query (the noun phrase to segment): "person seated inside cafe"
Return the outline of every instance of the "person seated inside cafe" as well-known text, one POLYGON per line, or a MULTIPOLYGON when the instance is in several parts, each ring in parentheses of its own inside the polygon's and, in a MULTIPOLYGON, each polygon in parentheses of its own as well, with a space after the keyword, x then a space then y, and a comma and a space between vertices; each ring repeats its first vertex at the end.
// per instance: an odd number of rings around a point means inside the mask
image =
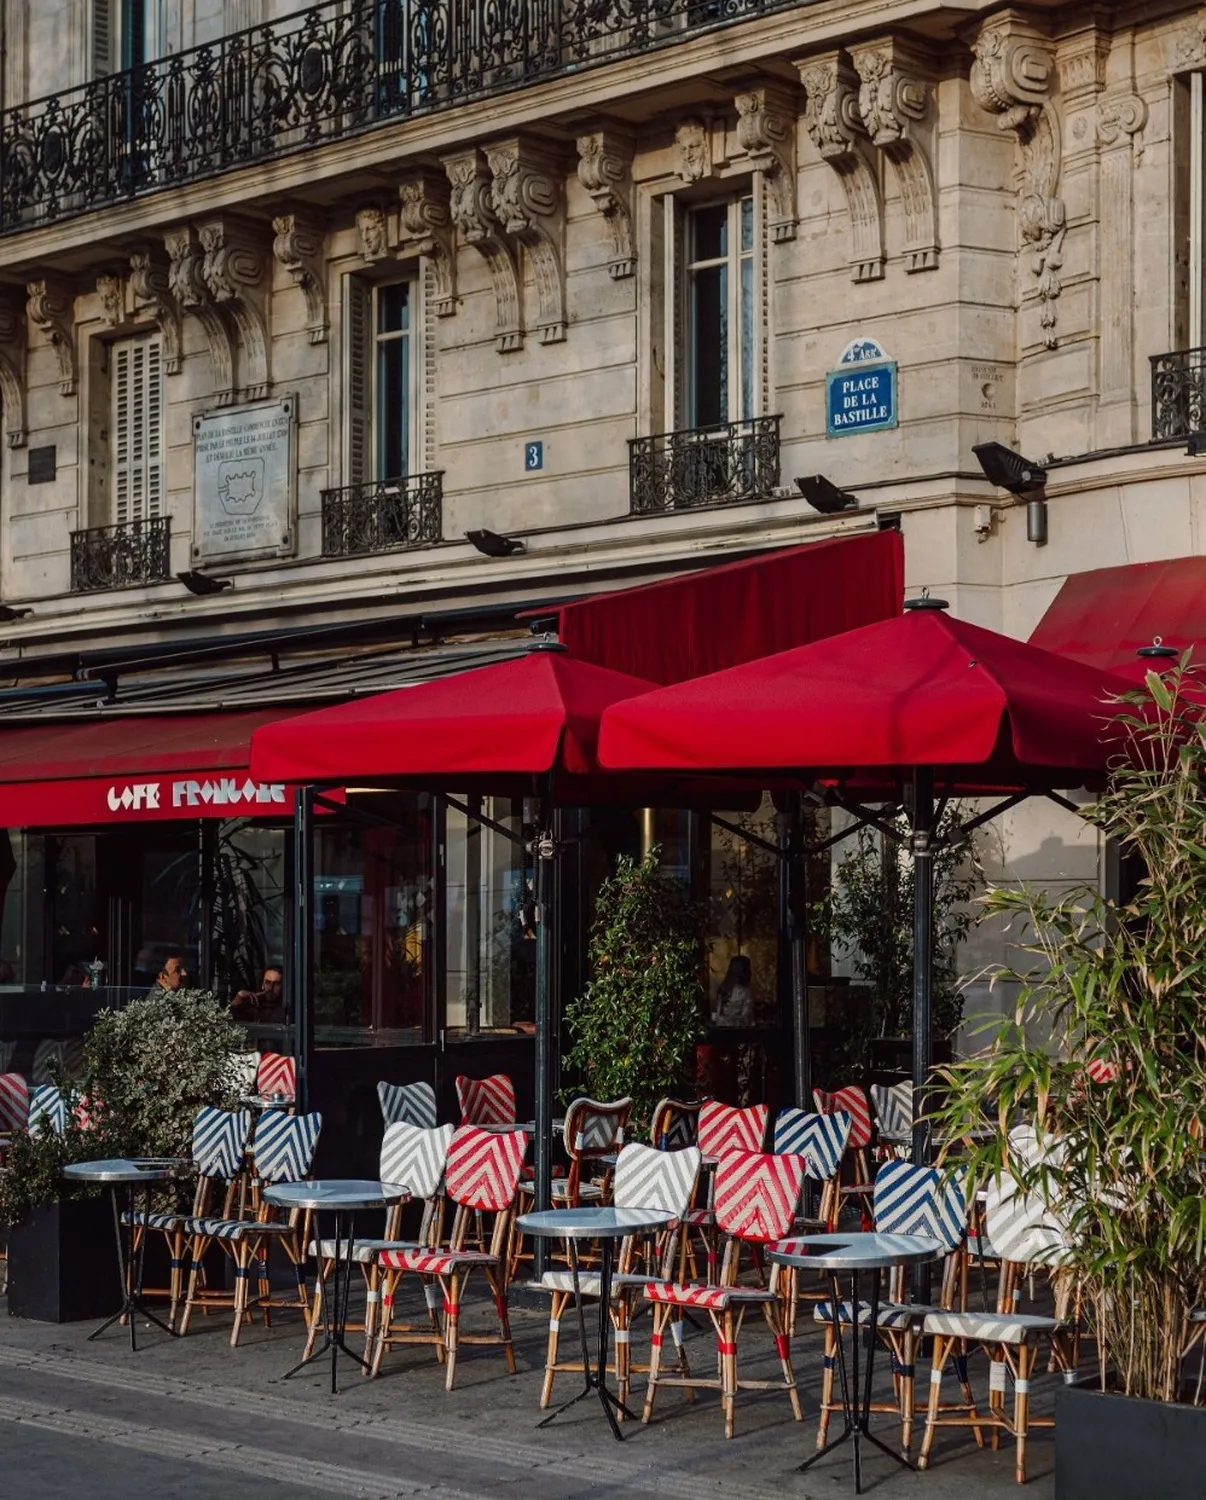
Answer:
POLYGON ((284 1022, 283 977, 280 967, 270 966, 263 971, 261 986, 258 991, 241 990, 233 997, 231 1005, 232 1015, 236 1020, 268 1024, 284 1022))
POLYGON ((188 976, 184 958, 177 954, 171 954, 165 958, 158 973, 155 984, 149 992, 148 999, 177 991, 183 986, 188 976))

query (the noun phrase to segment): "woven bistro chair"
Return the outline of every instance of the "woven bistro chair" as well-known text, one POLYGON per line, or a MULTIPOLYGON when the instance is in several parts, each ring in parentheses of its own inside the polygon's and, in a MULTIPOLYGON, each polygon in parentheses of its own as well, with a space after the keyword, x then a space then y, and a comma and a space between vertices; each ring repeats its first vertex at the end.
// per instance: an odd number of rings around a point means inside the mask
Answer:
POLYGON ((908 1159, 911 1153, 911 1137, 913 1118, 913 1084, 909 1079, 889 1085, 871 1085, 869 1092, 878 1135, 878 1150, 881 1159, 908 1159))
POLYGON ((660 1100, 652 1112, 650 1127, 650 1143, 660 1150, 674 1150, 697 1145, 700 1112, 704 1101, 687 1102, 668 1097, 660 1100))
POLYGON ((604 1104, 584 1096, 573 1101, 567 1109, 564 1126, 564 1142, 569 1161, 567 1176, 553 1178, 551 1190, 554 1202, 561 1206, 576 1207, 584 1203, 602 1203, 608 1201, 611 1173, 610 1165, 599 1180, 583 1176, 583 1169, 613 1156, 624 1144, 624 1135, 633 1106, 631 1097, 604 1104))
POLYGON ((424 1081, 396 1085, 380 1080, 377 1085, 378 1098, 385 1126, 402 1123, 430 1130, 437 1126, 437 1103, 434 1089, 431 1084, 424 1081))
MULTIPOLYGON (((1001 1262, 996 1312, 947 1311, 928 1314, 922 1333, 933 1340, 928 1413, 917 1467, 927 1468, 938 1426, 972 1426, 980 1442, 984 1427, 992 1431, 994 1448, 1002 1431, 1015 1440, 1015 1479, 1025 1484, 1027 1439, 1031 1426, 1053 1426, 1053 1418, 1033 1418, 1029 1409, 1030 1383, 1042 1345, 1050 1346, 1053 1367, 1069 1372, 1075 1368, 1077 1346, 1074 1319, 1069 1316, 1071 1286, 1057 1276, 1055 1316, 1017 1312, 1015 1297, 1021 1276, 1027 1266, 1063 1267, 1069 1258, 1067 1231, 1055 1206, 1048 1205, 1038 1193, 1024 1191, 1007 1168, 987 1183, 985 1215, 988 1233, 1001 1262), (989 1357, 989 1412, 981 1414, 969 1394, 953 1414, 942 1415, 941 1380, 949 1362, 966 1358, 969 1349, 982 1349, 989 1357), (1014 1386, 1013 1412, 1005 1410, 1009 1380, 1014 1386)), ((1014 1135, 1010 1143, 1026 1147, 1014 1135)))
POLYGON ((459 1345, 502 1343, 509 1374, 516 1370, 507 1302, 510 1259, 509 1250, 520 1174, 528 1143, 526 1132, 499 1133, 464 1124, 453 1134, 445 1170, 445 1193, 456 1209, 448 1248, 391 1249, 380 1253, 382 1305, 372 1364, 372 1375, 378 1374, 384 1350, 396 1344, 432 1343, 445 1367, 446 1390, 453 1390, 459 1345), (443 1295, 443 1327, 429 1332, 393 1326, 392 1313, 400 1281, 406 1273, 417 1273, 426 1285, 437 1283, 443 1295), (482 1270, 491 1288, 499 1321, 499 1335, 461 1335, 459 1326, 462 1293, 473 1271, 482 1270), (465 1249, 471 1220, 479 1213, 495 1214, 489 1250, 465 1249))
POLYGON ((296 1062, 294 1058, 267 1051, 261 1055, 256 1074, 256 1091, 264 1100, 279 1097, 292 1101, 296 1096, 296 1062))
POLYGON ((859 1085, 848 1085, 831 1092, 814 1088, 813 1096, 816 1109, 822 1113, 844 1112, 850 1116, 852 1124, 848 1147, 853 1173, 853 1191, 870 1195, 871 1175, 869 1170, 868 1153, 873 1133, 871 1106, 866 1091, 859 1085))
POLYGON ((657 1390, 663 1385, 720 1390, 722 1396, 726 1439, 733 1436, 737 1392, 741 1389, 786 1389, 797 1421, 803 1420, 786 1331, 787 1308, 781 1288, 780 1266, 772 1264, 766 1287, 736 1286, 737 1249, 743 1244, 762 1246, 788 1235, 803 1182, 803 1161, 797 1156, 780 1156, 736 1149, 722 1156, 716 1170, 714 1200, 717 1227, 729 1237, 720 1284, 686 1284, 670 1281, 649 1281, 643 1295, 653 1306, 653 1332, 643 1422, 651 1421, 657 1390), (691 1309, 705 1311, 711 1319, 717 1335, 718 1377, 704 1378, 685 1373, 669 1376, 661 1374, 661 1353, 666 1327, 678 1316, 691 1309), (773 1336, 783 1374, 782 1381, 745 1381, 738 1376, 737 1343, 745 1316, 750 1307, 759 1307, 773 1336))
POLYGON ((26 1078, 21 1073, 1 1073, 0 1078, 0 1161, 2 1161, 7 1138, 16 1132, 26 1129, 29 1121, 30 1107, 30 1090, 26 1078))
MULTIPOLYGON (((706 1168, 720 1161, 732 1151, 759 1152, 763 1147, 769 1114, 766 1104, 742 1108, 708 1100, 701 1105, 697 1141, 706 1168)), ((708 1282, 716 1282, 719 1262, 719 1236, 713 1204, 715 1178, 709 1174, 706 1204, 692 1209, 687 1216, 688 1233, 695 1230, 702 1241, 705 1253, 708 1282)), ((690 1247, 684 1241, 684 1256, 690 1247)))
POLYGON ((516 1120, 516 1102, 514 1085, 509 1075, 495 1074, 479 1081, 460 1074, 455 1080, 458 1103, 461 1113, 461 1124, 479 1126, 515 1124, 516 1120))
MULTIPOLYGON (((380 1301, 381 1269, 378 1256, 385 1249, 438 1248, 442 1235, 444 1201, 441 1188, 454 1128, 451 1124, 427 1129, 400 1120, 386 1127, 379 1158, 379 1181, 407 1188, 410 1202, 421 1200, 423 1207, 417 1240, 401 1241, 402 1203, 387 1210, 383 1238, 355 1238, 351 1256, 360 1266, 366 1283, 366 1308, 363 1328, 366 1344, 365 1361, 370 1360, 380 1301)), ((308 1359, 323 1325, 322 1284, 335 1268, 336 1257, 342 1249, 333 1239, 309 1244, 310 1255, 321 1259, 323 1267, 311 1304, 310 1321, 304 1357, 308 1359)), ((439 1329, 439 1298, 428 1295, 428 1311, 434 1328, 439 1329)), ((426 1285, 425 1292, 434 1293, 436 1288, 426 1285)))
MULTIPOLYGON (((791 1107, 779 1111, 773 1133, 773 1149, 777 1155, 799 1155, 804 1167, 804 1180, 793 1226, 794 1231, 823 1230, 830 1232, 836 1228, 840 1202, 840 1171, 851 1128, 851 1118, 843 1112, 832 1114, 813 1113, 791 1107), (819 1183, 820 1191, 815 1214, 809 1201, 810 1183, 819 1183)), ((792 1269, 786 1272, 789 1283, 789 1333, 794 1337, 798 1304, 801 1299, 815 1301, 826 1294, 824 1281, 804 1287, 800 1271, 792 1269)))
MULTIPOLYGON (((877 1305, 876 1336, 888 1348, 897 1399, 895 1405, 874 1404, 872 1410, 893 1411, 899 1416, 903 1457, 909 1458, 915 1415, 915 1368, 924 1322, 930 1313, 954 1307, 962 1292, 963 1259, 961 1253, 967 1227, 967 1205, 962 1178, 947 1179, 940 1171, 900 1161, 885 1162, 876 1173, 873 1198, 875 1231, 887 1234, 918 1235, 938 1242, 946 1252, 938 1306, 908 1303, 905 1299, 906 1268, 900 1266, 891 1272, 886 1298, 877 1305)), ((831 1414, 844 1409, 833 1397, 840 1328, 852 1326, 856 1313, 850 1301, 839 1300, 836 1313, 831 1299, 817 1305, 813 1320, 825 1328, 821 1408, 817 1439, 817 1449, 825 1448, 831 1414)), ((856 1314, 860 1328, 870 1324, 871 1304, 860 1299, 856 1314)), ((965 1362, 958 1371, 963 1396, 971 1401, 965 1362)))
POLYGON ((256 1122, 251 1150, 253 1171, 250 1187, 251 1218, 236 1218, 202 1215, 186 1218, 183 1228, 190 1241, 189 1285, 179 1331, 186 1334, 194 1307, 228 1306, 235 1310, 230 1345, 237 1346, 243 1322, 255 1310, 261 1310, 268 1325, 272 1308, 287 1305, 271 1297, 267 1260, 270 1243, 278 1243, 295 1269, 298 1305, 307 1317, 309 1309, 306 1281, 306 1252, 310 1214, 293 1211, 281 1219, 279 1211, 262 1198, 262 1187, 305 1180, 309 1175, 322 1124, 322 1116, 315 1111, 301 1116, 266 1110, 256 1122), (199 1286, 200 1261, 208 1246, 219 1243, 233 1261, 235 1282, 234 1293, 199 1286), (249 1285, 254 1271, 259 1284, 258 1296, 252 1298, 249 1285))
MULTIPOLYGON (((630 1333, 633 1305, 650 1275, 669 1278, 673 1275, 681 1224, 694 1194, 700 1161, 699 1148, 688 1147, 675 1151, 661 1151, 638 1142, 623 1146, 616 1162, 613 1203, 616 1208, 654 1210, 673 1214, 678 1222, 661 1237, 661 1245, 650 1247, 639 1236, 626 1236, 620 1244, 613 1284, 611 1315, 615 1334, 615 1369, 621 1402, 626 1402, 633 1369, 630 1356, 630 1333), (644 1274, 635 1271, 635 1264, 642 1251, 646 1266, 644 1274)), ((541 1410, 549 1407, 556 1373, 583 1372, 580 1361, 559 1361, 560 1323, 573 1300, 574 1286, 572 1270, 555 1269, 546 1272, 538 1286, 552 1293, 546 1362, 540 1401, 541 1410)), ((598 1299, 602 1293, 600 1272, 583 1269, 578 1274, 582 1298, 598 1299)), ((677 1349, 682 1350, 682 1319, 671 1323, 677 1349)))
POLYGON ((32 1135, 45 1130, 61 1134, 66 1130, 67 1103, 57 1086, 50 1084, 36 1084, 31 1091, 27 1128, 32 1135))

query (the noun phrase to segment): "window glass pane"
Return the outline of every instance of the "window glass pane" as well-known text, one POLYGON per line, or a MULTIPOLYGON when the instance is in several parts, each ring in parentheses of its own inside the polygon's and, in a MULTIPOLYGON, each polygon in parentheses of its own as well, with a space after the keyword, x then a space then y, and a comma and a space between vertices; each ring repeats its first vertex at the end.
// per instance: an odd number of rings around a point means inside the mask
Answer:
POLYGON ((218 831, 214 885, 215 924, 213 951, 216 987, 220 990, 261 992, 264 970, 270 967, 282 968, 285 956, 285 829, 262 827, 243 821, 222 822, 218 831))
POLYGON ((378 332, 384 334, 405 331, 409 326, 410 282, 402 282, 378 288, 377 295, 378 318, 377 323, 378 332))
POLYGON ((375 416, 377 439, 377 479, 384 479, 402 476, 408 472, 409 446, 409 366, 410 340, 407 335, 380 342, 378 348, 377 410, 375 416))
POLYGON ((711 207, 696 210, 690 215, 691 235, 689 257, 692 262, 720 258, 727 255, 728 239, 728 204, 722 204, 711 207))
POLYGON ((754 266, 752 258, 743 258, 740 266, 741 284, 740 337, 741 382, 741 419, 750 419, 754 414, 754 266))
POLYGON ((728 363, 727 266, 720 265, 691 273, 688 365, 690 380, 690 402, 689 425, 699 427, 728 421, 728 363))
POLYGON ((752 252, 754 248, 754 232, 753 201, 752 197, 747 197, 740 200, 739 208, 740 216, 740 243, 742 252, 752 252))
MULTIPOLYGON (((722 1026, 745 1026, 773 1023, 777 1014, 777 978, 779 943, 779 862, 775 855, 714 823, 711 827, 708 949, 709 959, 709 992, 713 1022, 722 1026)), ((730 823, 773 845, 777 842, 774 805, 767 796, 756 812, 720 814, 730 823)))

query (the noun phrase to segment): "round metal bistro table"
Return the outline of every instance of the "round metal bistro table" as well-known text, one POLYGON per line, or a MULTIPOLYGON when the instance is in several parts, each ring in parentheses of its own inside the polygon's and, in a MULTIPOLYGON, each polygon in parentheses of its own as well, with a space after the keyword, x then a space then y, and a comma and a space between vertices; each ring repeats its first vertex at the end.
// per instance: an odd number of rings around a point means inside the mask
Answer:
POLYGON ((69 1180, 102 1184, 110 1188, 112 1202, 122 1303, 120 1310, 94 1330, 87 1338, 95 1339, 120 1319, 128 1322, 131 1351, 136 1349, 136 1314, 143 1316, 168 1335, 178 1335, 142 1302, 143 1262, 147 1235, 142 1235, 136 1259, 133 1250, 136 1204, 139 1188, 144 1190, 144 1209, 149 1212, 153 1188, 177 1177, 192 1166, 188 1161, 171 1158, 124 1159, 120 1158, 70 1164, 63 1168, 63 1176, 69 1180))
POLYGON ((853 1464, 856 1495, 862 1492, 860 1440, 865 1438, 907 1468, 913 1467, 897 1450, 884 1443, 868 1429, 882 1272, 901 1266, 922 1264, 942 1258, 944 1251, 938 1242, 921 1236, 867 1232, 835 1233, 795 1237, 770 1245, 765 1252, 771 1261, 793 1269, 821 1270, 829 1273, 831 1317, 834 1329, 844 1421, 843 1430, 799 1466, 800 1473, 848 1438, 853 1438, 853 1464), (849 1380, 840 1314, 841 1295, 838 1278, 848 1274, 851 1312, 851 1344, 849 1380), (859 1321, 860 1275, 870 1274, 870 1319, 865 1325, 859 1321), (862 1391, 860 1396, 860 1337, 867 1332, 867 1354, 862 1391))
POLYGON ((596 1391, 616 1440, 623 1437, 616 1415, 617 1410, 636 1421, 636 1417, 606 1385, 611 1319, 611 1297, 615 1243, 629 1235, 655 1231, 673 1225, 676 1216, 657 1210, 592 1206, 537 1211, 521 1215, 517 1221, 518 1231, 541 1239, 567 1239, 585 1381, 583 1390, 542 1418, 536 1426, 543 1427, 569 1408, 596 1391), (578 1240, 600 1241, 600 1281, 597 1365, 592 1368, 580 1282, 578 1240))
POLYGON ((369 1367, 361 1356, 347 1346, 345 1338, 349 1298, 354 1270, 355 1215, 359 1211, 384 1208, 408 1201, 411 1195, 408 1187, 371 1180, 328 1179, 280 1184, 264 1189, 264 1200, 290 1210, 311 1210, 315 1216, 312 1234, 320 1249, 323 1238, 335 1240, 333 1291, 329 1296, 321 1252, 316 1258, 318 1286, 324 1321, 324 1343, 286 1373, 285 1380, 330 1350, 331 1393, 337 1393, 337 1361, 340 1350, 366 1371, 369 1367), (333 1233, 323 1235, 321 1221, 323 1213, 333 1216, 333 1233))

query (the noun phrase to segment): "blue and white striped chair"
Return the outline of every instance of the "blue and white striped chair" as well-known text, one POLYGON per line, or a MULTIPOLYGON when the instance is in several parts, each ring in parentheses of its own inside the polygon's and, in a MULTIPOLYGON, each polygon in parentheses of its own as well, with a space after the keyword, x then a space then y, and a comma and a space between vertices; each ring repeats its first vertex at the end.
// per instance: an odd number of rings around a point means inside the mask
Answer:
POLYGON ((396 1085, 380 1080, 377 1085, 378 1097, 385 1127, 401 1122, 429 1130, 435 1128, 437 1123, 437 1103, 434 1089, 431 1084, 424 1081, 396 1085))
POLYGON ((816 1219, 807 1221, 831 1230, 836 1226, 839 1204, 840 1170, 843 1156, 848 1147, 852 1124, 851 1117, 843 1111, 828 1114, 805 1111, 797 1108, 785 1108, 779 1112, 774 1125, 773 1147, 776 1154, 797 1154, 804 1159, 805 1178, 820 1185, 821 1195, 816 1219))
POLYGON ((66 1128, 67 1102, 56 1085, 44 1083, 35 1086, 31 1092, 27 1128, 35 1136, 45 1130, 62 1135, 66 1128))
MULTIPOLYGON (((919 1236, 936 1241, 946 1252, 938 1307, 903 1301, 905 1268, 893 1272, 887 1298, 877 1306, 876 1333, 889 1350, 898 1403, 894 1406, 878 1405, 872 1409, 895 1411, 900 1418, 902 1454, 909 1457, 915 1414, 915 1366, 918 1347, 928 1315, 951 1307, 960 1293, 962 1262, 959 1252, 967 1232, 967 1206, 962 1175, 948 1178, 939 1170, 893 1160, 879 1167, 874 1181, 873 1208, 875 1232, 919 1236)), ((852 1326, 856 1317, 860 1327, 871 1323, 872 1303, 860 1300, 856 1310, 848 1301, 840 1301, 835 1308, 832 1298, 817 1305, 813 1319, 825 1328, 824 1368, 817 1448, 825 1447, 831 1413, 844 1409, 832 1399, 840 1328, 852 1326)), ((964 1364, 958 1372, 965 1396, 971 1397, 964 1364)))
POLYGON ((282 1305, 271 1298, 268 1278, 267 1254, 270 1243, 279 1243, 294 1267, 300 1308, 308 1317, 309 1306, 306 1285, 306 1253, 310 1215, 295 1212, 282 1219, 261 1196, 263 1186, 300 1181, 309 1175, 323 1120, 318 1112, 297 1116, 277 1111, 265 1111, 256 1122, 252 1148, 251 1202, 255 1217, 241 1218, 199 1215, 186 1218, 182 1226, 191 1243, 188 1294, 181 1321, 181 1334, 186 1333, 194 1306, 232 1306, 235 1314, 230 1343, 237 1346, 242 1324, 251 1311, 249 1284, 254 1266, 260 1286, 254 1305, 263 1312, 268 1323, 270 1307, 282 1305), (235 1288, 233 1293, 199 1288, 200 1261, 205 1251, 213 1242, 222 1246, 234 1262, 235 1288))

